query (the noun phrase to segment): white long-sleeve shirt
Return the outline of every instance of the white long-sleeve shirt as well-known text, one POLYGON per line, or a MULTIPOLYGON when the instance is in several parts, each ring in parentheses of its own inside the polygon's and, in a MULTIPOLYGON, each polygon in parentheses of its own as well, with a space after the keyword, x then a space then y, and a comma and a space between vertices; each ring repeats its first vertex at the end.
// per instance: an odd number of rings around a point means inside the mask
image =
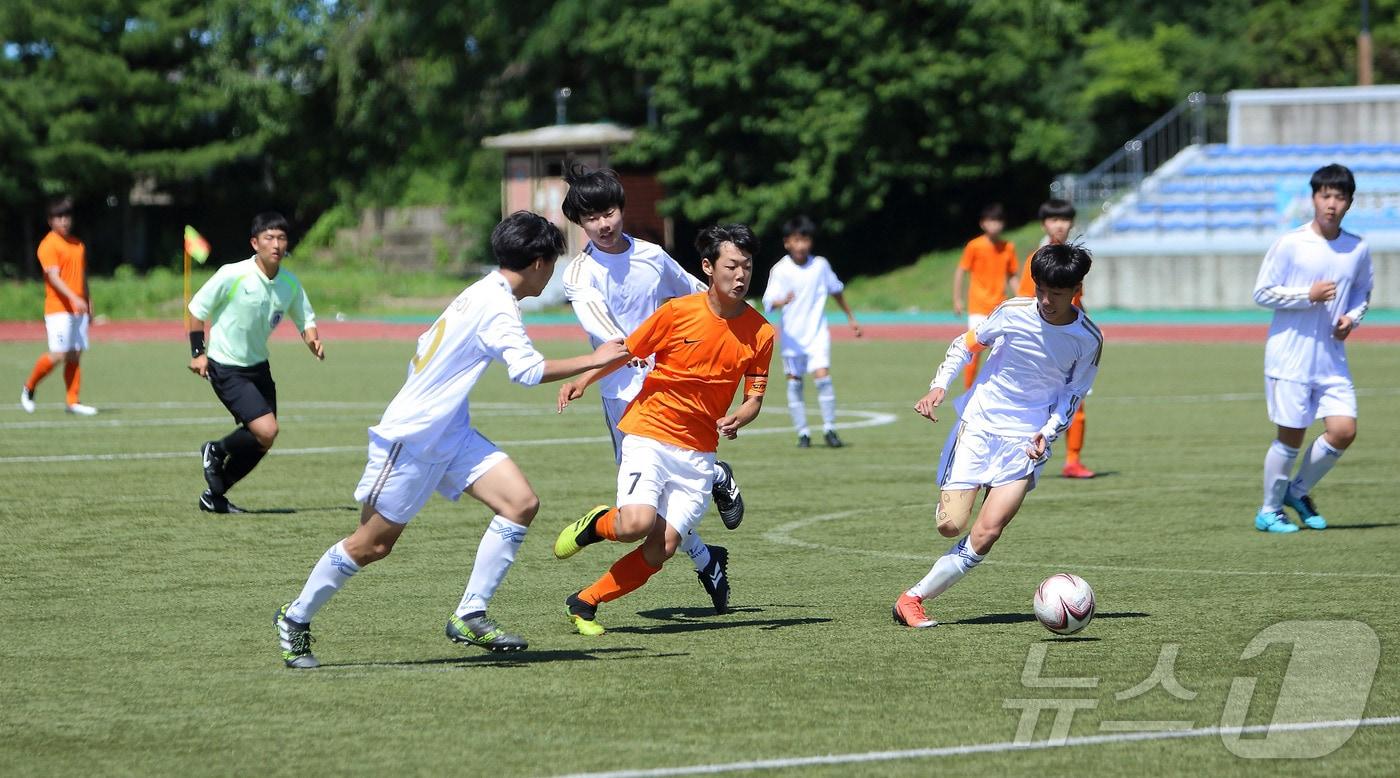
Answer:
POLYGON ((543 377, 545 359, 534 347, 522 324, 518 303, 506 278, 494 271, 462 292, 418 340, 416 353, 410 361, 406 381, 370 432, 385 440, 402 443, 405 450, 425 463, 450 460, 472 428, 468 394, 493 360, 504 363, 511 381, 525 385, 537 385, 543 377))
POLYGON ((974 330, 952 341, 930 387, 945 389, 971 358, 974 348, 989 348, 988 356, 972 388, 954 403, 962 422, 975 429, 1005 436, 1044 434, 1048 442, 1054 442, 1066 428, 1096 377, 1104 340, 1099 330, 1081 309, 1072 323, 1052 326, 1040 316, 1035 299, 1020 297, 1003 302, 974 330))
POLYGON ((1344 315, 1359 325, 1367 310, 1374 281, 1373 267, 1367 243, 1360 237, 1344 230, 1330 242, 1306 224, 1281 236, 1266 254, 1254 288, 1253 299, 1260 305, 1274 310, 1265 349, 1265 375, 1271 378, 1308 383, 1325 377, 1350 377, 1344 343, 1333 336, 1334 325, 1344 315), (1335 281, 1337 294, 1331 301, 1313 303, 1309 301, 1310 286, 1319 281, 1335 281))
MULTIPOLYGON (((667 300, 707 289, 706 285, 687 272, 663 249, 655 244, 624 235, 629 247, 623 253, 611 254, 600 250, 590 242, 570 263, 564 275, 565 294, 594 348, 609 340, 627 337, 667 300)), ((637 396, 650 367, 633 367, 625 365, 598 381, 600 396, 630 401, 637 396)))
POLYGON ((793 300, 781 307, 781 347, 783 357, 793 357, 809 353, 814 346, 820 346, 824 338, 829 340, 829 331, 824 312, 827 295, 842 293, 844 285, 835 274, 826 258, 821 256, 810 256, 805 264, 799 265, 786 255, 772 267, 763 297, 764 310, 770 311, 790 293, 794 295, 793 300))

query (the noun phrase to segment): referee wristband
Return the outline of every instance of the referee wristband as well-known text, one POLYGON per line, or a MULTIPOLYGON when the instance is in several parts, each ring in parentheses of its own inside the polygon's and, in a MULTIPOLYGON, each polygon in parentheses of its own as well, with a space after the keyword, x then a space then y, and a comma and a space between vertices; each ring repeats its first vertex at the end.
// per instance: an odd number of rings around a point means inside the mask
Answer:
POLYGON ((203 330, 188 332, 192 359, 205 354, 205 334, 203 330))

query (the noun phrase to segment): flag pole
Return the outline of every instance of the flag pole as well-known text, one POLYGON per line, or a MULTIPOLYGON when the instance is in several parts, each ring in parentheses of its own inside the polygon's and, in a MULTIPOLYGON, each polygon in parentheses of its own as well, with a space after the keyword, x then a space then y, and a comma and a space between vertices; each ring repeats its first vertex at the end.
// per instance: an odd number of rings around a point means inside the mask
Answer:
POLYGON ((186 333, 190 330, 190 319, 189 306, 191 294, 191 256, 186 243, 183 255, 183 311, 184 329, 186 333))

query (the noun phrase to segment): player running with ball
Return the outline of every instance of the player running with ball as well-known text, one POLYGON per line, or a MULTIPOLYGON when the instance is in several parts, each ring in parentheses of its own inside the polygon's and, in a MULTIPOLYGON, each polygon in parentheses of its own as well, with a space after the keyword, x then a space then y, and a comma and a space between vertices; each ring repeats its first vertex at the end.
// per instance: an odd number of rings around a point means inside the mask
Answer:
POLYGON ((934 422, 950 382, 975 353, 988 349, 989 355, 971 390, 955 401, 961 419, 952 428, 943 449, 938 476, 941 493, 936 511, 937 529, 945 537, 958 537, 966 531, 977 493, 984 488, 988 490, 973 528, 937 560, 925 577, 899 597, 893 608, 894 622, 910 627, 932 627, 938 623, 926 616, 922 601, 940 595, 981 562, 1016 514, 1050 456, 1050 445, 1064 432, 1096 376, 1102 348, 1102 334, 1083 312, 1072 304, 1092 263, 1089 251, 1078 245, 1050 244, 1036 251, 1029 267, 1035 281, 1035 298, 1017 297, 998 306, 985 321, 952 343, 927 392, 914 406, 917 412, 934 422))

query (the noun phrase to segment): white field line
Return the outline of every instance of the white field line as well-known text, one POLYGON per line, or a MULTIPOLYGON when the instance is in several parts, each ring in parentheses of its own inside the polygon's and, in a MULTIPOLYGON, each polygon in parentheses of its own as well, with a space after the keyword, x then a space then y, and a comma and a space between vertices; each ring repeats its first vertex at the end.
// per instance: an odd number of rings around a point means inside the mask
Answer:
MULTIPOLYGON (((1285 571, 1263 570, 1199 569, 1084 564, 1059 560, 1048 560, 1044 562, 1025 562, 990 558, 982 565, 1023 568, 1089 570, 1112 572, 1260 577, 1289 576, 1324 578, 1399 579, 1400 573, 1365 573, 1330 571, 1285 571)), ((790 536, 792 532, 824 522, 841 520, 869 512, 867 507, 812 516, 785 523, 764 532, 763 539, 777 544, 833 553, 916 561, 932 564, 936 557, 936 552, 912 553, 845 547, 799 540, 790 536)), ((931 502, 883 507, 884 511, 926 507, 932 511, 931 502)), ((1082 495, 1068 494, 1046 495, 1037 501, 1061 499, 1082 500, 1082 495)), ((1134 493, 1140 490, 1115 490, 1123 494, 1134 493)), ((1096 497, 1111 492, 1097 492, 1096 497)))
POLYGON ((634 769, 570 774, 560 778, 660 778, 666 776, 704 775, 735 772, 927 759, 983 754, 1041 750, 1152 741, 1263 734, 1307 732, 1319 730, 1393 726, 1400 724, 1400 715, 1370 718, 1227 727, 1218 726, 1187 729, 1094 735, 1022 742, 1008 741, 943 747, 780 758, 678 767, 634 769))
MULTIPOLYGON (((30 455, 0 457, 0 465, 11 464, 125 460, 146 460, 196 458, 200 455, 194 447, 184 451, 146 452, 94 454, 30 455)), ((610 437, 599 435, 579 437, 492 441, 502 448, 533 446, 572 445, 610 442, 610 437)), ((894 414, 871 411, 839 410, 838 415, 859 417, 858 421, 838 423, 837 429, 856 429, 887 425, 897 420, 894 414)), ((367 444, 352 446, 272 449, 271 454, 285 456, 349 453, 365 453, 367 444)), ((792 434, 791 426, 774 427, 744 428, 740 433, 740 437, 755 435, 792 434)), ((539 415, 553 415, 553 410, 541 411, 539 415)))

